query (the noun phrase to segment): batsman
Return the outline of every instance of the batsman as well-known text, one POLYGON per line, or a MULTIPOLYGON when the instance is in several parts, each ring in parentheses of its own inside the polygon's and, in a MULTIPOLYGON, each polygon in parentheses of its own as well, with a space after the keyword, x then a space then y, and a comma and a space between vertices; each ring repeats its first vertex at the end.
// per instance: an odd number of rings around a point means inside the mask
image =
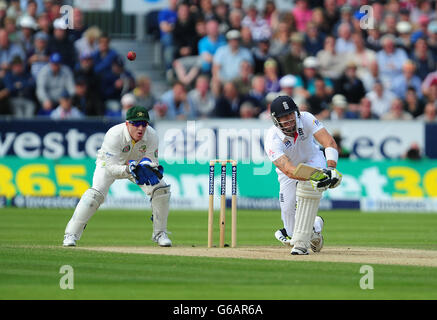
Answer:
POLYGON ((152 211, 153 229, 152 240, 163 247, 169 247, 173 244, 168 237, 167 228, 167 221, 169 213, 170 187, 163 179, 163 168, 158 162, 158 137, 156 132, 149 124, 149 116, 147 110, 143 107, 135 106, 128 110, 125 122, 114 126, 105 134, 103 143, 97 154, 96 167, 93 178, 92 187, 83 194, 76 208, 72 217, 66 226, 63 246, 76 246, 76 243, 80 238, 89 220, 104 201, 110 187, 116 179, 128 179, 139 186, 150 199, 152 211))
POLYGON ((324 220, 317 214, 320 200, 323 192, 329 188, 336 188, 342 180, 342 176, 337 170, 338 154, 336 142, 322 124, 309 112, 300 112, 294 101, 288 96, 279 96, 271 103, 271 115, 274 125, 267 132, 264 147, 269 159, 275 164, 281 191, 279 195, 282 222, 285 227, 275 232, 275 238, 285 245, 292 246, 291 255, 308 255, 310 246, 313 252, 320 252, 323 246, 322 230, 324 225, 324 220), (301 163, 324 170, 316 173, 308 179, 304 179, 296 175, 295 168, 301 163), (325 149, 323 153, 316 141, 325 149))

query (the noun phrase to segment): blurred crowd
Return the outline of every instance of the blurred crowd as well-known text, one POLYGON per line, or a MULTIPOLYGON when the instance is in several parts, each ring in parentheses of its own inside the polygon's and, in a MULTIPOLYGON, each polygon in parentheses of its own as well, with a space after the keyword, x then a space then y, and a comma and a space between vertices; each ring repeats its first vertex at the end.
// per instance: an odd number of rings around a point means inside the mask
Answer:
POLYGON ((47 0, 0 0, 0 114, 26 118, 41 116, 64 119, 98 116, 122 118, 131 106, 140 105, 149 109, 152 119, 249 118, 270 119, 269 105, 278 95, 287 94, 294 98, 301 110, 309 111, 319 119, 364 119, 437 121, 437 17, 435 1, 413 0, 290 0, 288 10, 279 10, 273 0, 266 0, 262 9, 255 5, 245 6, 244 0, 168 0, 169 7, 156 13, 162 63, 170 89, 158 97, 153 91, 153 84, 147 76, 136 77, 125 66, 125 58, 111 48, 111 38, 95 26, 85 26, 80 9, 74 8, 74 29, 67 28, 65 18, 61 16, 60 7, 67 1, 47 0), (359 8, 368 4, 372 10, 366 14, 359 8))

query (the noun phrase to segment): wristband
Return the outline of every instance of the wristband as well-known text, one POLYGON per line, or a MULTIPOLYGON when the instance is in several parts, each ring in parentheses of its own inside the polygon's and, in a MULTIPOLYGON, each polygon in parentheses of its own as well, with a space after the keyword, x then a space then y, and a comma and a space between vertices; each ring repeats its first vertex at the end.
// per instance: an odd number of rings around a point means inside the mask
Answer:
POLYGON ((335 148, 331 147, 327 147, 326 149, 325 147, 325 152, 326 160, 329 161, 333 161, 337 163, 338 161, 338 152, 335 148))

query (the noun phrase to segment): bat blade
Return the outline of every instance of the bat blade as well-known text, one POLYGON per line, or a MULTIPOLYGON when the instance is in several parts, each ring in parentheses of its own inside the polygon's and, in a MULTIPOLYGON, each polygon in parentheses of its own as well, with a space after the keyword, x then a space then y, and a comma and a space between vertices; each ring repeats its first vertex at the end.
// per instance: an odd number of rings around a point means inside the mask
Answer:
POLYGON ((303 163, 300 163, 296 168, 293 173, 294 176, 304 179, 310 179, 311 176, 316 173, 324 174, 322 170, 303 163))

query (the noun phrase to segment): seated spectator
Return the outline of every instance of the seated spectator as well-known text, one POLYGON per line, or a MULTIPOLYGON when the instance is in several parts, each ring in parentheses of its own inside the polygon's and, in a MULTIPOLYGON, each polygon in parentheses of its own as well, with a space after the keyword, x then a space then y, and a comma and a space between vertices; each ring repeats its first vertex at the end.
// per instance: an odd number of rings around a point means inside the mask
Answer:
POLYGON ((382 81, 385 87, 390 90, 393 82, 396 78, 402 75, 402 67, 404 63, 408 60, 408 58, 404 50, 395 47, 395 40, 394 35, 388 34, 382 37, 381 42, 383 47, 384 48, 377 53, 377 58, 380 75, 382 81))
MULTIPOLYGON (((315 80, 317 75, 318 63, 317 59, 314 57, 307 57, 304 61, 303 65, 304 69, 302 74, 297 77, 296 94, 300 95, 307 99, 312 95, 315 94, 315 80)), ((328 78, 324 78, 325 83, 328 94, 332 94, 333 90, 333 84, 328 78)))
POLYGON ((279 74, 278 70, 278 66, 277 62, 273 59, 269 59, 265 62, 264 67, 264 71, 266 86, 266 91, 269 92, 276 92, 280 91, 280 87, 278 75, 279 74))
POLYGON ((361 33, 356 32, 352 35, 352 39, 355 48, 353 52, 349 54, 348 58, 345 60, 352 61, 356 64, 357 68, 357 76, 362 80, 369 74, 372 63, 376 62, 376 53, 372 50, 365 47, 365 43, 363 37, 361 33))
POLYGON ((173 58, 174 60, 174 53, 173 32, 177 19, 177 8, 178 0, 168 0, 168 7, 161 10, 158 15, 158 20, 160 32, 160 41, 163 51, 163 57, 164 63, 166 70, 171 69, 173 58))
POLYGON ((325 35, 319 32, 315 23, 311 22, 310 21, 307 25, 305 36, 304 45, 305 50, 309 56, 316 56, 320 50, 322 50, 324 46, 325 35))
POLYGON ((277 29, 274 33, 271 39, 270 44, 269 52, 272 57, 278 58, 281 56, 287 55, 290 51, 290 36, 291 34, 288 23, 285 21, 279 21, 277 29))
POLYGON ((408 87, 413 87, 418 93, 420 98, 422 96, 421 91, 421 81, 419 77, 414 74, 416 69, 415 65, 411 60, 407 60, 404 64, 402 69, 403 73, 402 76, 397 77, 394 81, 392 85, 392 90, 400 99, 405 99, 406 93, 408 87))
POLYGON ((361 120, 378 120, 379 118, 372 110, 372 105, 371 100, 365 97, 361 99, 359 107, 358 118, 361 120))
POLYGON ((182 2, 178 5, 177 10, 177 17, 173 31, 174 59, 177 59, 181 57, 193 56, 198 54, 196 36, 196 29, 194 17, 190 13, 189 7, 187 3, 182 2))
MULTIPOLYGON (((199 74, 201 70, 201 60, 200 56, 187 56, 183 57, 173 60, 173 69, 176 76, 177 80, 189 88, 199 74)), ((170 83, 171 77, 169 78, 170 72, 168 70, 167 75, 167 79, 170 83)))
POLYGON ((242 103, 240 107, 240 118, 243 119, 252 119, 257 118, 257 116, 259 113, 259 111, 251 101, 246 101, 242 103))
POLYGON ((428 123, 433 123, 437 122, 437 108, 435 104, 436 103, 427 103, 424 110, 424 113, 416 118, 417 120, 424 121, 428 123))
POLYGON ((357 117, 356 113, 348 111, 348 104, 346 99, 343 95, 339 94, 337 94, 332 97, 331 110, 329 117, 330 120, 352 119, 356 119, 357 117))
POLYGON ((335 82, 334 91, 341 94, 345 96, 347 101, 349 102, 349 107, 351 111, 358 111, 358 105, 361 99, 365 96, 366 92, 363 84, 361 80, 357 76, 357 65, 353 62, 348 62, 345 70, 342 76, 335 82))
POLYGON ((224 34, 231 29, 228 19, 229 14, 228 9, 228 4, 222 1, 219 1, 216 5, 214 9, 215 17, 217 20, 219 24, 219 33, 224 34))
POLYGON ((65 120, 80 119, 84 117, 84 116, 80 110, 76 107, 72 105, 72 98, 70 94, 66 89, 62 94, 59 100, 59 106, 51 112, 50 117, 51 119, 56 120, 65 120))
POLYGON ((127 118, 126 117, 126 115, 128 110, 136 105, 136 99, 133 93, 127 93, 122 96, 122 97, 120 101, 121 107, 121 109, 117 110, 107 110, 105 114, 106 117, 119 119, 119 120, 127 118))
POLYGON ((137 86, 136 87, 133 91, 134 96, 135 94, 136 101, 136 105, 146 108, 148 111, 153 109, 153 107, 157 101, 151 89, 151 83, 150 79, 146 76, 141 76, 139 77, 138 77, 136 82, 137 86))
POLYGON ((240 65, 243 60, 249 61, 253 65, 253 59, 249 49, 241 48, 239 42, 240 36, 240 32, 236 30, 230 30, 226 35, 228 43, 224 46, 219 48, 216 52, 213 59, 213 76, 217 81, 224 82, 231 81, 239 77, 239 73, 240 65))
POLYGON ((52 23, 47 12, 44 12, 40 14, 37 19, 37 25, 39 32, 42 32, 49 36, 51 34, 52 28, 52 23))
POLYGON ((64 91, 67 90, 70 96, 74 95, 75 88, 73 75, 68 66, 62 64, 62 59, 59 53, 55 53, 50 56, 49 64, 45 65, 38 74, 36 81, 37 88, 36 93, 42 108, 38 113, 40 115, 49 115, 55 107, 59 105, 59 100, 64 91))
POLYGON ((83 16, 82 10, 77 6, 76 5, 73 9, 73 20, 74 28, 69 30, 69 35, 70 41, 74 43, 78 40, 83 37, 84 34, 88 28, 84 21, 83 16))
POLYGON ((200 16, 206 20, 212 19, 217 17, 216 16, 214 10, 214 6, 212 2, 212 0, 200 0, 200 16))
POLYGON ((281 89, 280 93, 283 94, 287 95, 296 99, 294 89, 297 83, 297 78, 294 76, 290 74, 282 77, 279 82, 280 88, 281 89))
POLYGON ((396 26, 396 29, 399 36, 396 40, 397 43, 399 47, 403 49, 409 56, 411 53, 413 45, 411 39, 411 33, 413 29, 413 28, 410 22, 406 21, 399 21, 396 26))
POLYGON ((3 78, 4 76, 9 70, 12 60, 15 56, 19 56, 24 62, 26 58, 25 53, 22 48, 18 45, 10 42, 9 40, 8 33, 5 29, 0 29, 0 69, 1 67, 0 74, 0 78, 3 78))
POLYGON ((110 39, 108 35, 102 34, 99 40, 99 49, 93 53, 92 57, 94 62, 94 71, 98 74, 103 74, 111 71, 113 63, 118 57, 118 53, 114 50, 110 48, 110 39))
POLYGON ((266 82, 264 76, 260 75, 256 75, 252 78, 251 89, 249 92, 248 97, 253 103, 255 107, 260 109, 261 112, 265 109, 264 100, 267 93, 266 88, 266 82))
POLYGON ((332 36, 327 36, 324 42, 324 46, 323 50, 319 51, 317 55, 317 59, 319 67, 318 69, 321 76, 335 80, 339 78, 343 73, 345 69, 346 63, 347 54, 340 54, 336 52, 335 45, 335 38, 332 36))
POLYGON ((89 28, 84 32, 84 33, 82 37, 74 42, 74 44, 76 51, 78 57, 79 57, 83 55, 88 55, 90 56, 99 49, 99 39, 100 38, 102 33, 101 31, 98 27, 94 26, 89 28))
POLYGON ((397 96, 390 91, 384 88, 383 81, 377 80, 374 85, 373 90, 367 93, 366 96, 371 102, 372 106, 372 112, 376 114, 380 118, 385 114, 389 112, 391 106, 393 101, 397 96))
POLYGON ((34 49, 30 52, 27 60, 29 65, 32 76, 36 79, 40 70, 46 65, 48 64, 49 60, 49 55, 47 46, 49 38, 46 34, 42 32, 38 32, 34 37, 34 49))
POLYGON ((196 114, 196 118, 208 118, 212 116, 214 111, 215 103, 215 98, 209 88, 209 79, 206 75, 201 75, 196 79, 196 83, 195 88, 188 92, 188 97, 189 105, 192 107, 196 114))
POLYGON ((264 120, 270 120, 271 122, 271 111, 270 106, 271 108, 271 103, 278 97, 282 94, 279 92, 269 92, 267 95, 265 100, 266 104, 266 110, 260 113, 258 117, 259 119, 264 120))
POLYGON ((258 15, 258 11, 256 5, 250 5, 245 16, 242 21, 242 27, 246 27, 250 29, 253 41, 258 42, 262 39, 271 38, 271 30, 269 25, 267 21, 262 16, 258 15))
POLYGON ((324 79, 321 77, 316 77, 315 84, 315 93, 308 98, 307 102, 309 106, 309 112, 313 114, 317 119, 322 120, 329 118, 330 114, 329 105, 331 101, 331 95, 327 92, 324 79))
POLYGON ((26 71, 24 63, 18 55, 12 61, 10 71, 5 75, 4 81, 10 100, 10 105, 13 115, 19 118, 29 118, 33 117, 36 109, 36 106, 34 100, 35 80, 30 73, 26 71))
POLYGON ((302 34, 298 33, 294 33, 290 38, 291 44, 290 48, 290 52, 286 55, 280 56, 279 59, 281 69, 283 74, 300 74, 303 69, 303 62, 306 55, 303 45, 304 38, 302 34))
POLYGON ((419 38, 414 44, 414 49, 411 55, 411 59, 416 65, 416 69, 415 74, 422 80, 431 72, 435 71, 436 67, 436 62, 431 51, 428 47, 427 41, 423 38, 419 38))
POLYGON ((36 22, 34 18, 30 16, 23 16, 20 20, 20 26, 21 30, 18 35, 19 41, 19 42, 27 56, 34 50, 34 43, 33 36, 37 26, 36 22))
POLYGON ((201 72, 209 75, 211 72, 213 57, 218 48, 226 45, 226 38, 219 33, 219 24, 217 20, 212 19, 206 22, 206 31, 207 35, 200 40, 198 44, 198 51, 201 58, 201 72))
POLYGON ((226 33, 230 30, 237 30, 241 31, 242 25, 243 14, 244 14, 243 10, 240 8, 234 8, 236 7, 232 8, 229 14, 228 21, 229 19, 229 27, 226 33))
POLYGON ((355 50, 355 46, 353 41, 352 40, 352 33, 350 24, 346 23, 343 23, 339 25, 338 32, 338 37, 336 40, 335 48, 337 53, 341 54, 343 53, 348 54, 353 53, 355 50))
POLYGON ((369 69, 368 72, 361 75, 360 80, 362 80, 363 84, 365 88, 366 92, 368 92, 372 90, 376 81, 380 81, 379 76, 379 70, 378 63, 375 59, 374 61, 370 63, 369 69))
POLYGON ((269 38, 264 38, 259 40, 256 46, 252 49, 252 53, 254 62, 254 73, 256 74, 263 73, 264 69, 264 65, 267 60, 269 59, 273 59, 273 58, 269 52, 270 45, 270 41, 269 38))
POLYGON ((337 5, 336 0, 324 0, 323 3, 323 9, 324 17, 329 31, 330 33, 332 30, 336 30, 334 28, 340 19, 340 11, 338 6, 337 5))
MULTIPOLYGON (((242 95, 247 95, 251 89, 252 81, 253 75, 254 77, 253 67, 251 63, 249 61, 243 60, 240 65, 240 71, 239 75, 240 75, 237 79, 233 81, 236 87, 238 92, 242 95)), ((212 91, 216 92, 218 91, 214 90, 212 91)))
POLYGON ((48 48, 49 54, 58 53, 61 57, 64 65, 68 66, 72 70, 74 69, 76 62, 76 57, 75 52, 74 43, 70 41, 66 24, 62 19, 56 19, 53 23, 53 29, 54 27, 53 35, 50 39, 48 44, 48 48))
POLYGON ((307 23, 311 21, 312 17, 312 11, 309 7, 308 2, 308 0, 297 0, 293 9, 292 8, 292 13, 296 22, 296 26, 298 31, 301 32, 305 32, 307 24, 307 23))
POLYGON ((421 16, 422 17, 426 17, 428 21, 437 18, 436 14, 432 7, 432 5, 429 1, 423 0, 419 0, 418 2, 417 0, 417 5, 413 7, 410 14, 410 18, 413 24, 419 24, 421 16))
POLYGON ((223 86, 223 93, 217 98, 215 107, 215 111, 214 116, 220 118, 234 118, 239 117, 240 113, 240 106, 243 101, 243 97, 239 94, 235 85, 233 82, 226 82, 223 86))
POLYGON ((256 42, 253 40, 251 31, 249 27, 247 27, 243 26, 240 31, 241 38, 240 41, 240 47, 243 48, 250 50, 251 50, 256 46, 256 42))
POLYGON ((82 53, 79 60, 79 65, 75 67, 74 74, 74 78, 77 79, 81 78, 85 80, 87 84, 87 88, 92 92, 100 92, 100 86, 101 76, 95 72, 93 56, 88 53, 82 53))
POLYGON ((428 26, 428 30, 427 28, 428 34, 428 38, 427 40, 428 46, 431 51, 433 55, 434 61, 437 61, 437 19, 436 21, 432 21, 428 26))
POLYGON ((19 33, 17 29, 16 19, 8 15, 5 19, 4 22, 4 28, 6 31, 8 35, 9 41, 12 43, 17 44, 19 40, 19 33))
POLYGON ((368 33, 366 38, 365 39, 366 47, 371 50, 378 52, 382 49, 382 44, 381 39, 382 41, 380 28, 377 24, 373 29, 367 29, 368 33))
POLYGON ((315 25, 319 32, 326 35, 331 33, 331 27, 329 26, 329 22, 326 16, 323 6, 323 2, 322 0, 320 1, 322 5, 318 6, 313 9, 312 21, 315 25))
POLYGON ((413 118, 409 112, 404 111, 403 107, 403 103, 401 99, 397 98, 395 98, 392 102, 389 112, 384 114, 381 116, 381 120, 412 120, 413 118))
POLYGON ((182 83, 176 82, 171 89, 165 92, 161 97, 160 101, 167 106, 167 111, 165 117, 168 120, 180 120, 195 119, 196 114, 194 109, 190 104, 187 98, 187 91, 185 87, 182 83))
POLYGON ((342 24, 347 24, 349 25, 351 29, 350 30, 352 33, 354 15, 353 17, 353 11, 352 7, 348 4, 345 4, 341 6, 340 10, 340 14, 339 18, 336 22, 332 29, 332 34, 336 37, 340 36, 339 35, 339 29, 342 24))
POLYGON ((75 79, 75 93, 72 99, 72 104, 78 108, 84 115, 89 116, 100 116, 104 115, 104 107, 97 90, 96 92, 89 89, 88 84, 85 78, 79 78, 81 77, 75 79))
POLYGON ((420 93, 413 87, 408 87, 406 93, 404 100, 404 110, 408 112, 415 118, 423 113, 424 108, 424 104, 422 99, 418 97, 418 93, 420 93))

